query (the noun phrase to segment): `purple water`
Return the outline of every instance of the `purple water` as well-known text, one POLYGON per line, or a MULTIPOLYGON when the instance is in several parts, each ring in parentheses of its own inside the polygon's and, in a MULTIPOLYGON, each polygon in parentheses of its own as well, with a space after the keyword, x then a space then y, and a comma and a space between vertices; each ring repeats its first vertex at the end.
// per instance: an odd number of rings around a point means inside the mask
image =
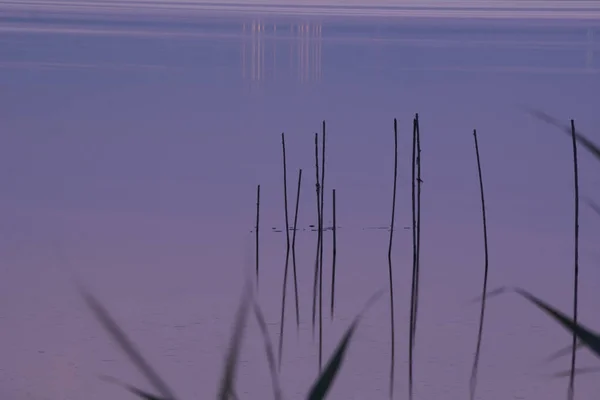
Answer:
MULTIPOLYGON (((367 228, 388 226, 391 212, 394 117, 400 123, 400 164, 394 256, 397 338, 396 399, 407 399, 408 324, 412 251, 410 194, 411 123, 415 112, 420 114, 423 156, 421 291, 415 361, 415 399, 466 398, 477 330, 478 305, 467 303, 480 293, 483 276, 483 247, 479 193, 472 130, 478 129, 487 205, 490 248, 490 286, 521 285, 570 315, 572 304, 573 226, 573 177, 570 139, 563 132, 528 115, 522 107, 541 108, 599 141, 599 24, 559 21, 419 20, 276 17, 93 17, 73 15, 3 15, 0 45, 0 344, 0 397, 8 399, 128 399, 132 395, 97 378, 108 374, 145 388, 150 387, 94 320, 74 288, 75 276, 90 286, 182 399, 214 398, 246 269, 253 269, 256 184, 262 188, 260 298, 273 340, 277 344, 285 248, 284 223, 280 134, 287 134, 289 207, 293 210, 298 167, 304 171, 299 220, 298 255, 301 325, 296 332, 292 280, 288 287, 282 382, 286 399, 304 398, 317 373, 317 347, 311 332, 311 303, 316 234, 307 227, 316 223, 313 136, 327 120, 326 223, 331 224, 331 188, 337 190, 338 250, 336 320, 328 317, 332 233, 325 238, 324 349, 328 357, 345 329, 372 293, 387 286, 387 231, 367 228)), ((568 380, 548 376, 569 369, 569 356, 544 365, 544 358, 570 342, 570 335, 543 313, 516 296, 506 295, 489 301, 481 359, 478 399, 564 399, 568 380)), ((330 399, 386 399, 389 373, 389 302, 387 293, 362 321, 330 399)), ((599 254, 596 248, 600 217, 582 203, 581 216, 580 321, 597 330, 599 254)), ((251 318, 241 360, 237 390, 241 399, 271 398, 271 385, 259 329, 251 318)), ((580 150, 580 195, 600 201, 598 161, 580 150)), ((600 389, 593 373, 577 377, 577 398, 589 398, 600 389)), ((595 357, 583 349, 578 359, 579 367, 597 366, 595 357)))

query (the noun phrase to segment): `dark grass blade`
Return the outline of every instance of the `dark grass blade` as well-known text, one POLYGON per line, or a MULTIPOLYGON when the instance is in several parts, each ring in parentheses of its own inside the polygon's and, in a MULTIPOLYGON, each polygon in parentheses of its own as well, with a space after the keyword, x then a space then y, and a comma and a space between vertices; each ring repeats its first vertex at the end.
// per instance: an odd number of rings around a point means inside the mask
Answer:
POLYGON ((255 238, 255 259, 256 279, 256 283, 258 288, 259 280, 259 234, 260 212, 260 185, 257 185, 257 191, 256 214, 255 238))
POLYGON ((315 263, 313 287, 312 308, 312 323, 313 339, 316 325, 316 308, 317 294, 319 275, 319 260, 322 230, 321 229, 321 216, 320 199, 321 195, 320 184, 319 163, 318 146, 318 133, 315 133, 314 143, 315 149, 315 161, 316 181, 315 188, 316 186, 317 212, 317 246, 315 263))
POLYGON ((324 187, 325 179, 325 158, 326 150, 325 152, 326 138, 326 129, 325 120, 322 123, 322 138, 321 179, 320 218, 320 230, 321 228, 319 255, 319 349, 318 353, 319 371, 321 371, 322 365, 323 341, 323 307, 322 303, 323 295, 323 262, 324 244, 323 240, 324 224, 324 208, 325 186, 324 187))
POLYGON ((254 312, 264 341, 265 351, 270 372, 275 400, 282 400, 282 393, 275 358, 275 354, 271 340, 268 331, 267 325, 262 311, 258 303, 255 300, 254 305, 254 312))
POLYGON ((294 284, 295 298, 296 314, 297 330, 299 330, 300 321, 299 304, 298 286, 297 281, 296 246, 296 241, 297 225, 299 209, 299 205, 301 189, 302 175, 302 169, 299 169, 298 177, 297 192, 295 209, 294 218, 293 230, 292 247, 292 258, 293 272, 294 284))
POLYGON ((477 167, 479 179, 483 227, 484 251, 484 277, 483 282, 479 323, 475 354, 470 379, 470 399, 474 400, 476 391, 478 371, 483 335, 483 331, 487 296, 486 297, 487 291, 489 267, 488 240, 486 212, 484 190, 479 150, 476 130, 473 131, 477 163, 477 167))
POLYGON ((389 397, 393 399, 395 368, 395 329, 394 306, 393 277, 392 256, 394 227, 397 186, 398 148, 398 142, 397 119, 394 119, 394 162, 393 183, 392 206, 388 252, 388 270, 389 280, 390 302, 390 323, 391 333, 390 365, 389 388, 389 397))
MULTIPOLYGON (((600 372, 600 367, 581 367, 583 368, 578 368, 575 370, 575 374, 578 375, 590 373, 595 372, 600 372)), ((571 373, 571 372, 570 368, 569 370, 559 372, 552 375, 553 378, 559 378, 570 377, 571 373)))
MULTIPOLYGON (((576 135, 574 121, 571 119, 571 132, 572 140, 574 183, 574 248, 574 270, 573 293, 573 323, 576 325, 578 321, 578 292, 579 270, 579 189, 578 168, 577 145, 576 135)), ((569 383, 569 399, 573 400, 574 396, 575 373, 576 367, 576 357, 577 335, 573 331, 572 344, 571 373, 569 383)))
POLYGON ((281 318, 280 321, 279 349, 278 356, 278 364, 280 370, 281 366, 283 354, 283 347, 284 333, 285 315, 286 293, 290 251, 289 222, 288 209, 287 186, 287 173, 286 156, 285 137, 283 132, 281 136, 282 144, 283 166, 283 180, 284 202, 285 223, 286 237, 286 251, 282 292, 281 318))
MULTIPOLYGON (((573 353, 572 352, 572 344, 571 344, 551 354, 551 355, 544 359, 544 362, 548 362, 553 361, 565 355, 573 353)), ((576 346, 577 350, 581 349, 585 347, 585 345, 583 342, 579 341, 576 346)))
POLYGON ((600 205, 599 205, 591 199, 586 198, 584 199, 583 199, 588 206, 598 215, 600 216, 600 205))
POLYGON ((229 397, 235 396, 234 390, 236 377, 238 359, 246 325, 249 310, 252 303, 252 285, 248 279, 245 286, 236 315, 228 350, 226 356, 218 394, 218 400, 229 400, 229 397))
POLYGON ((167 400, 166 398, 156 395, 150 393, 138 388, 134 386, 123 382, 111 376, 101 376, 100 379, 110 383, 118 385, 140 398, 146 400, 167 400))
MULTIPOLYGON (((494 289, 485 293, 486 299, 487 300, 494 297, 504 294, 512 290, 506 287, 500 287, 495 289, 494 289)), ((482 301, 483 295, 481 295, 469 301, 470 304, 475 303, 479 303, 482 301)))
POLYGON ((108 333, 139 371, 140 371, 162 398, 170 400, 175 400, 176 396, 166 383, 150 365, 140 352, 99 301, 87 290, 80 286, 79 290, 87 305, 91 310, 102 326, 108 333))
POLYGON ((331 320, 334 316, 335 296, 335 286, 336 270, 337 248, 337 233, 336 210, 336 191, 337 190, 333 189, 332 194, 332 199, 333 227, 332 232, 333 230, 332 259, 332 267, 331 290, 331 308, 330 306, 331 320))
POLYGON ((331 357, 328 361, 324 369, 313 385, 307 397, 308 400, 321 400, 325 398, 333 383, 342 365, 350 341, 363 314, 380 298, 384 291, 379 291, 369 299, 362 311, 357 315, 345 333, 331 357))
POLYGON ((552 317, 572 334, 574 332, 579 340, 585 344, 597 357, 600 357, 600 335, 589 329, 579 323, 574 323, 574 321, 561 312, 546 303, 523 289, 518 288, 514 291, 532 303, 552 317))
MULTIPOLYGON (((557 119, 542 111, 535 109, 527 109, 527 112, 531 115, 547 123, 557 127, 570 136, 572 134, 570 126, 566 125, 557 119)), ((586 149, 600 161, 600 147, 580 132, 575 132, 575 138, 579 144, 583 145, 586 149)))

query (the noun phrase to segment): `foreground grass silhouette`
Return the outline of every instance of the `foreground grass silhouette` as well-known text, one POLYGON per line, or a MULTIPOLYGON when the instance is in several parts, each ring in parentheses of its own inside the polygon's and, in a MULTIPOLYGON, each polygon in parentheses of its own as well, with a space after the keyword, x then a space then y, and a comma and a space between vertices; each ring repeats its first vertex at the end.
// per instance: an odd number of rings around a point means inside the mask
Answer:
MULTIPOLYGON (((81 289, 81 293, 86 303, 98 321, 134 365, 144 376, 159 394, 153 394, 109 376, 103 380, 118 384, 138 397, 148 400, 177 400, 175 394, 144 358, 141 353, 100 302, 86 289, 81 289)), ((260 308, 253 295, 252 283, 247 281, 235 319, 228 350, 226 356, 218 393, 218 400, 238 399, 235 390, 235 386, 238 358, 241 347, 249 312, 252 306, 257 310, 255 314, 265 340, 266 353, 272 372, 273 385, 276 399, 281 399, 280 387, 274 364, 274 352, 264 322, 260 308)), ((346 331, 326 365, 310 389, 306 398, 310 400, 318 400, 325 399, 342 365, 348 347, 362 316, 381 296, 383 292, 379 291, 368 300, 363 309, 354 319, 346 331)))

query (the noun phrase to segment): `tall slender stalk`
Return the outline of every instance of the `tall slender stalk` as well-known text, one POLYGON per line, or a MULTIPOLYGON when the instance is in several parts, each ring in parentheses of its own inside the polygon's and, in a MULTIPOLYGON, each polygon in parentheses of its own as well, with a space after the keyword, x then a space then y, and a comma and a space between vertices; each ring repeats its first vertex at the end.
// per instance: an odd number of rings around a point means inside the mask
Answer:
MULTIPOLYGON (((575 193, 574 197, 575 205, 575 227, 574 238, 575 242, 574 259, 574 280, 573 317, 574 324, 577 325, 578 321, 578 292, 579 270, 579 191, 578 168, 577 145, 577 141, 574 121, 571 119, 571 131, 573 152, 574 172, 574 181, 575 193)), ((569 380, 568 399, 573 400, 575 388, 576 352, 577 344, 577 336, 574 330, 573 332, 571 366, 569 380)))
POLYGON ((299 169, 298 177, 297 192, 295 209, 293 229, 292 248, 292 259, 294 282, 296 313, 297 330, 299 330, 299 325, 300 321, 299 314, 299 301, 297 279, 296 256, 295 246, 296 242, 297 222, 298 220, 299 204, 301 188, 302 174, 302 169, 299 169))
POLYGON ((390 398, 393 398, 394 386, 395 356, 395 331, 394 308, 393 282, 392 259, 393 236, 394 230, 397 184, 398 150, 397 120, 394 118, 394 171, 392 205, 392 211, 390 227, 390 231, 388 253, 388 268, 389 278, 390 300, 390 315, 391 337, 391 358, 390 375, 389 392, 390 398))
POLYGON ((319 260, 321 240, 321 226, 320 228, 321 221, 320 198, 321 197, 320 184, 319 164, 318 147, 318 133, 315 133, 314 146, 315 144, 315 160, 316 182, 317 216, 317 246, 315 262, 312 307, 312 323, 313 339, 316 325, 316 310, 317 292, 317 288, 319 277, 319 260))
POLYGON ((321 178, 320 219, 320 228, 321 232, 320 239, 321 242, 319 252, 320 250, 319 259, 319 373, 322 367, 323 333, 322 315, 323 311, 322 303, 323 273, 323 253, 324 245, 323 241, 324 233, 324 208, 325 186, 324 187, 325 179, 325 155, 326 133, 326 128, 325 121, 322 122, 322 137, 321 178))
POLYGON ((337 246, 336 223, 336 191, 337 190, 333 189, 332 194, 332 203, 333 225, 333 241, 332 248, 333 246, 332 255, 332 267, 331 290, 331 318, 333 319, 334 315, 335 293, 336 264, 337 252, 337 246))
POLYGON ((470 399, 474 400, 477 383, 477 378, 481 347, 482 342, 485 311, 487 292, 488 277, 489 263, 488 246, 487 225, 485 203, 484 188, 481 167, 480 157, 476 130, 473 131, 475 148, 477 160, 477 166, 479 178, 480 190, 482 209, 483 232, 484 244, 484 276, 482 292, 482 297, 479 324, 478 335, 474 360, 470 380, 470 399))
POLYGON ((417 161, 417 203, 416 246, 416 261, 417 271, 415 285, 415 296, 413 330, 413 347, 416 339, 416 334, 418 314, 419 297, 420 277, 420 248, 421 228, 420 230, 421 222, 421 186, 422 182, 421 175, 421 151, 420 132, 419 117, 417 113, 415 117, 416 123, 416 134, 417 156, 416 163, 417 161))
POLYGON ((285 223, 286 235, 286 252, 283 283, 282 294, 281 321, 280 322, 279 348, 278 359, 278 367, 281 368, 283 349, 284 323, 285 319, 286 286, 288 270, 290 250, 289 224, 288 211, 287 186, 287 171, 286 160, 285 137, 283 132, 281 136, 282 140, 283 168, 283 178, 284 200, 285 223))
POLYGON ((260 211, 260 185, 257 185, 257 191, 256 214, 255 237, 255 257, 256 279, 256 284, 258 288, 259 282, 259 233, 260 211))
POLYGON ((412 151, 411 173, 412 171, 411 188, 412 230, 413 250, 413 258, 411 290, 410 311, 409 336, 409 362, 408 369, 409 391, 409 399, 412 399, 413 395, 413 359, 414 337, 415 328, 416 290, 418 277, 417 274, 417 236, 416 203, 416 153, 417 131, 417 120, 413 119, 413 126, 412 151))

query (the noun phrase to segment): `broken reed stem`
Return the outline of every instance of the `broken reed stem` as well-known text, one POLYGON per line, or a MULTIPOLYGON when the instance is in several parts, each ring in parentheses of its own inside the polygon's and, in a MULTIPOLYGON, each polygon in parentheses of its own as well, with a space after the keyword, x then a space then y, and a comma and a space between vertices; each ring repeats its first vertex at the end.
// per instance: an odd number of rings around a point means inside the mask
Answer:
POLYGON ((332 267, 331 290, 331 320, 334 316, 335 292, 335 288, 336 266, 337 246, 336 223, 336 191, 337 190, 333 189, 332 194, 332 202, 333 224, 333 229, 332 227, 333 235, 333 239, 332 262, 332 267))
POLYGON ((416 124, 416 119, 413 119, 413 126, 412 151, 411 174, 412 172, 411 192, 412 226, 413 254, 413 258, 410 307, 409 340, 409 362, 408 369, 409 391, 409 399, 412 399, 413 393, 413 355, 415 323, 415 302, 417 274, 417 233, 416 210, 416 139, 417 133, 416 124))
POLYGON ((392 204, 392 211, 390 227, 390 232, 388 252, 388 268, 389 278, 390 300, 390 314, 391 336, 391 356, 390 377, 389 390, 390 398, 393 398, 394 386, 395 354, 395 331, 394 308, 393 283, 392 258, 392 251, 394 227, 397 184, 398 150, 397 119, 394 119, 394 172, 392 204))
POLYGON ((256 214, 255 237, 255 257, 256 279, 256 284, 258 289, 259 281, 259 232, 260 210, 260 185, 257 185, 257 191, 256 214))
POLYGON ((318 145, 318 133, 315 133, 314 146, 315 144, 315 162, 316 180, 317 210, 317 246, 315 262, 312 307, 312 325, 313 339, 316 325, 316 309, 317 287, 319 276, 319 259, 321 240, 321 232, 320 225, 321 221, 320 200, 320 179, 319 168, 318 145))
POLYGON ((298 220, 299 204, 301 188, 302 174, 302 169, 299 169, 298 177, 297 190, 296 203, 295 208, 293 229, 292 248, 292 259, 293 271, 294 285, 295 295, 296 315, 297 329, 299 332, 299 325, 300 321, 299 314, 299 300, 297 280, 296 255, 295 246, 296 242, 297 222, 298 220))
POLYGON ((323 309, 322 305, 323 271, 323 253, 324 245, 323 241, 324 223, 324 199, 325 165, 325 155, 326 133, 326 128, 325 121, 322 122, 322 138, 321 179, 320 218, 320 228, 321 232, 320 239, 319 272, 319 372, 321 372, 322 364, 322 347, 323 336, 322 317, 323 309))
POLYGON ((482 212, 484 248, 484 276, 482 292, 482 297, 480 315, 478 333, 476 348, 470 380, 470 399, 474 400, 477 383, 477 378, 480 353, 482 341, 485 312, 487 289, 489 264, 488 245, 487 227, 485 203, 483 179, 482 177, 480 157, 476 130, 473 131, 477 162, 477 166, 479 178, 482 212))
POLYGON ((290 248, 289 225, 288 210, 287 187, 287 171, 286 160, 285 137, 283 132, 281 136, 282 140, 283 170, 283 178, 284 200, 285 221, 286 237, 286 252, 283 283, 282 294, 281 321, 280 322, 279 348, 278 359, 278 366, 281 370, 282 355, 283 351, 284 316, 285 312, 286 292, 286 287, 288 271, 290 248))
MULTIPOLYGON (((574 120, 571 120, 571 130, 573 154, 574 172, 574 183, 575 191, 574 195, 575 207, 575 227, 574 238, 575 242, 574 257, 574 277, 573 322, 576 326, 578 322, 578 292, 579 270, 579 191, 578 168, 577 144, 574 120)), ((574 389, 575 381, 577 335, 573 330, 572 347, 571 368, 570 370, 568 396, 569 400, 573 400, 575 388, 574 389)))

